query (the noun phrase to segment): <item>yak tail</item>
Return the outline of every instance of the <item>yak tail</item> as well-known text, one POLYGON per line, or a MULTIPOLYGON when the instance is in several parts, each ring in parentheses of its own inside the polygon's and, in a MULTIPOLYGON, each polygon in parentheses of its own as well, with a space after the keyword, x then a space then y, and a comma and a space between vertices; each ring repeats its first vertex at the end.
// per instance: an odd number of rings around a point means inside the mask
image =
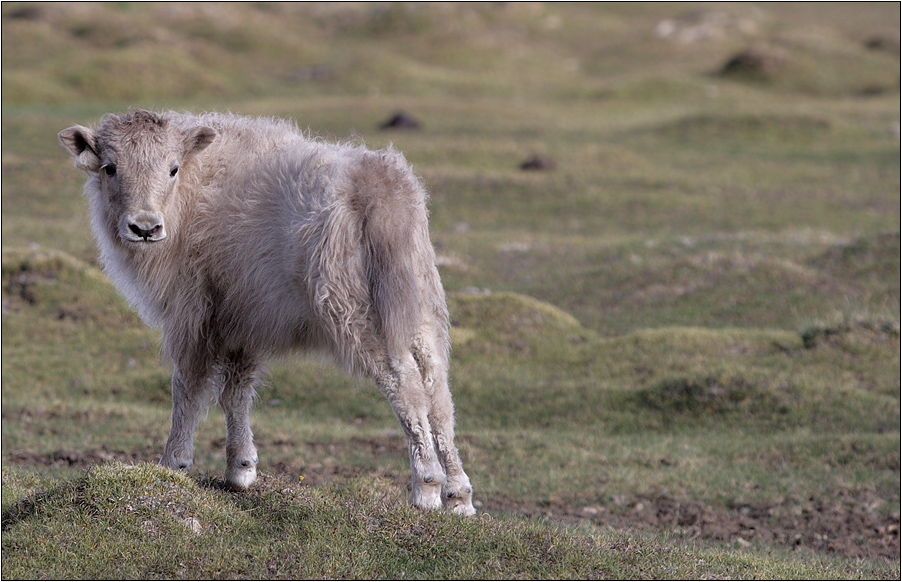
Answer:
POLYGON ((420 315, 422 271, 433 255, 428 232, 425 192, 414 175, 405 165, 399 168, 397 162, 403 160, 400 155, 391 152, 375 155, 381 159, 380 169, 388 176, 373 193, 377 194, 368 206, 364 219, 363 235, 365 243, 366 271, 372 300, 390 355, 397 356, 410 352, 419 326, 420 315))
POLYGON ((310 273, 314 300, 339 358, 351 371, 366 373, 372 367, 366 362, 375 356, 371 343, 374 332, 385 339, 390 357, 400 357, 411 352, 419 328, 421 295, 420 282, 429 279, 426 262, 434 260, 434 252, 429 241, 425 191, 400 154, 390 150, 381 152, 364 151, 347 177, 346 187, 323 216, 324 220, 313 263, 319 266, 310 273))

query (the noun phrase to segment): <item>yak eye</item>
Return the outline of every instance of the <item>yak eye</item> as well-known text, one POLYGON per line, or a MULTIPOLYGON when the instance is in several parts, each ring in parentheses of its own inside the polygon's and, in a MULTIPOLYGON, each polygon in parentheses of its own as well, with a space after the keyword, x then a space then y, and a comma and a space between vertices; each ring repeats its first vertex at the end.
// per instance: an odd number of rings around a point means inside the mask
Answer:
POLYGON ((104 166, 103 165, 103 169, 106 174, 106 175, 111 177, 115 175, 116 173, 116 165, 114 164, 108 164, 104 166))
POLYGON ((170 172, 170 177, 173 178, 176 176, 179 170, 179 165, 178 167, 177 165, 173 167, 170 172))

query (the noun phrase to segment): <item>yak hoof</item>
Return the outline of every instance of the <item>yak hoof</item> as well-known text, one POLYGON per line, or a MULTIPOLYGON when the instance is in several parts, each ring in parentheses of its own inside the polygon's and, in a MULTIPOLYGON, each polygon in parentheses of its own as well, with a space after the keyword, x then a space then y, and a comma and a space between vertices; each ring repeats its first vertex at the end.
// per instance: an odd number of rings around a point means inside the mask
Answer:
POLYGON ((190 468, 193 464, 193 459, 181 460, 173 458, 167 458, 165 456, 160 460, 159 464, 164 467, 175 470, 180 471, 184 471, 190 468))
POLYGON ((224 478, 227 487, 234 491, 245 491, 255 481, 257 476, 256 467, 252 465, 243 467, 239 466, 230 467, 226 472, 224 478))
POLYGON ((472 516, 477 513, 472 503, 472 498, 473 490, 468 481, 460 484, 456 487, 450 485, 444 488, 442 493, 445 510, 451 513, 464 516, 472 516))
POLYGON ((441 485, 432 481, 428 482, 414 484, 410 497, 410 503, 417 508, 424 510, 436 510, 442 508, 441 491, 441 485))
POLYGON ((476 510, 472 504, 472 500, 453 499, 447 502, 446 501, 445 509, 451 513, 467 517, 472 516, 476 514, 476 510))

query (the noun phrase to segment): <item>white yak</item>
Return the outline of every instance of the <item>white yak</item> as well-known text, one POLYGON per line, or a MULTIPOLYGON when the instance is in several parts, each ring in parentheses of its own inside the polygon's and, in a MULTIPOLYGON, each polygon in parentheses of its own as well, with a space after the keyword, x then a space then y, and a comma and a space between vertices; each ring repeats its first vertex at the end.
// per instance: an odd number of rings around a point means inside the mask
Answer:
POLYGON ((171 430, 160 463, 181 470, 193 464, 193 435, 200 416, 213 400, 224 409, 227 430, 225 482, 237 491, 247 488, 256 478, 258 458, 250 425, 251 404, 266 360, 281 354, 306 349, 326 350, 347 370, 373 380, 390 403, 407 440, 412 473, 411 504, 424 509, 444 508, 457 514, 474 515, 471 486, 454 443, 454 412, 448 380, 450 342, 448 311, 428 232, 426 191, 401 154, 390 148, 380 151, 307 139, 292 122, 213 113, 200 115, 133 110, 126 114, 105 116, 94 130, 77 125, 60 132, 58 140, 88 177, 84 187, 102 267, 146 323, 161 330, 164 354, 173 362, 171 430))

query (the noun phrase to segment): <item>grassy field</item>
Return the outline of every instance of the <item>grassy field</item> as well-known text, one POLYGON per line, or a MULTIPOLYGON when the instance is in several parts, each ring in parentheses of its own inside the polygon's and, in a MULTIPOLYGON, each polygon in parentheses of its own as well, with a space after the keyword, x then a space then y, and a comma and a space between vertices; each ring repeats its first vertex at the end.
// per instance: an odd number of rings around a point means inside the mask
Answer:
POLYGON ((616 578, 900 578, 900 12, 899 3, 757 4, 313 4, 171 3, 39 4, 2 3, 2 578, 616 578), (219 480, 225 463, 223 413, 212 408, 196 436, 195 467, 185 476, 156 467, 169 428, 169 374, 159 357, 159 336, 133 315, 98 268, 80 190, 83 179, 55 142, 58 130, 133 106, 288 116, 315 135, 381 147, 390 142, 406 154, 431 191, 431 226, 453 319, 453 382, 461 452, 476 489, 477 519, 417 513, 406 505, 408 472, 404 441, 389 407, 375 388, 344 376, 328 364, 301 358, 276 362, 253 414, 262 478, 247 494, 224 491, 219 480), (421 122, 418 130, 380 129, 399 110, 421 122), (553 163, 543 169, 521 169, 535 155, 553 163))

